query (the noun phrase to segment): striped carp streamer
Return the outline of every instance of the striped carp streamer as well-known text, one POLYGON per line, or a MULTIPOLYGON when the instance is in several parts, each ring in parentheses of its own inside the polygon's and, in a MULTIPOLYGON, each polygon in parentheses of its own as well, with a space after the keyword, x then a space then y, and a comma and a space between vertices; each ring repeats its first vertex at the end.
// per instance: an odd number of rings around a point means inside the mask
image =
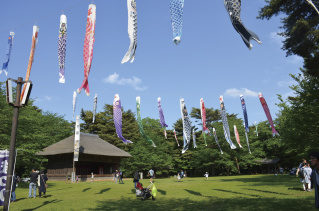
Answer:
POLYGON ((220 104, 221 116, 223 124, 223 125, 226 141, 230 144, 231 148, 231 149, 235 149, 236 147, 232 142, 230 138, 230 133, 228 121, 223 99, 223 98, 222 94, 220 97, 220 104))
POLYGON ((277 134, 279 137, 279 133, 276 130, 273 123, 269 108, 261 92, 260 94, 259 92, 258 96, 260 100, 262 106, 269 122, 272 128, 272 133, 274 137, 277 134))
POLYGON ((87 22, 86 27, 86 31, 84 43, 83 57, 84 61, 84 79, 81 86, 77 91, 79 93, 81 92, 82 88, 84 89, 87 96, 91 95, 90 94, 89 86, 88 81, 88 77, 90 72, 93 56, 93 48, 95 40, 94 36, 95 36, 96 13, 96 5, 92 4, 90 4, 88 10, 87 22))
POLYGON ((10 60, 11 52, 13 43, 13 39, 15 34, 14 32, 10 32, 10 34, 8 40, 8 45, 6 51, 6 55, 5 60, 3 64, 2 69, 0 69, 0 74, 1 74, 3 70, 6 76, 7 76, 8 69, 8 65, 10 60))
POLYGON ((229 144, 231 148, 232 149, 236 149, 236 147, 233 143, 229 137, 227 132, 224 126, 223 125, 224 135, 226 140, 229 144))
POLYGON ((213 132, 215 140, 221 152, 222 155, 223 153, 223 151, 222 151, 220 146, 218 140, 215 128, 213 128, 213 132))
POLYGON ((153 147, 156 147, 155 143, 152 140, 152 139, 147 136, 144 131, 141 117, 140 110, 140 97, 138 97, 140 96, 136 97, 136 102, 137 114, 137 118, 138 126, 140 133, 144 139, 150 143, 153 147))
POLYGON ((181 41, 182 30, 183 20, 183 14, 184 0, 171 0, 170 2, 170 6, 171 20, 173 31, 173 41, 177 46, 181 41))
POLYGON ((130 45, 128 50, 121 62, 122 64, 128 62, 129 60, 132 64, 134 62, 137 45, 137 16, 136 1, 134 0, 127 0, 128 16, 128 33, 130 41, 130 45))
POLYGON ((59 38, 58 45, 58 50, 59 68, 59 83, 65 83, 65 63, 66 47, 67 29, 67 19, 65 15, 61 15, 60 18, 59 38))
POLYGON ((318 10, 312 1, 313 0, 306 0, 308 4, 312 6, 318 14, 319 16, 319 11, 318 10))
POLYGON ((76 107, 76 103, 77 95, 76 91, 74 91, 73 96, 73 117, 74 119, 74 115, 76 107))
POLYGON ((196 138, 195 131, 193 128, 192 132, 193 138, 194 148, 197 148, 196 142, 196 138))
POLYGON ((174 134, 178 147, 180 147, 179 143, 177 138, 175 128, 174 130, 174 134))
POLYGON ((204 137, 205 145, 207 146, 205 134, 205 132, 210 133, 209 129, 206 126, 206 111, 203 98, 201 98, 200 101, 200 108, 201 114, 202 126, 202 130, 204 137))
POLYGON ((252 39, 261 44, 261 42, 258 36, 253 32, 247 29, 242 22, 241 17, 240 19, 241 5, 241 0, 224 0, 224 4, 228 14, 229 14, 232 24, 235 29, 240 35, 247 47, 251 50, 253 46, 250 42, 251 38, 252 39))
POLYGON ((161 99, 162 98, 158 97, 158 106, 160 121, 161 126, 166 128, 164 130, 165 138, 167 139, 166 127, 168 127, 168 126, 165 122, 164 115, 161 105, 161 99))
POLYGON ((240 139, 238 131, 236 125, 234 125, 234 131, 236 139, 237 142, 241 149, 242 148, 243 148, 240 143, 240 139))
POLYGON ((188 115, 186 107, 184 100, 184 98, 181 98, 180 101, 180 105, 182 118, 183 128, 184 146, 183 145, 182 153, 184 153, 186 152, 188 148, 190 143, 191 131, 191 122, 188 115))
MULTIPOLYGON (((30 55, 29 58, 28 66, 26 75, 25 80, 26 81, 28 81, 30 76, 31 70, 32 65, 34 60, 34 55, 36 47, 38 41, 38 37, 39 27, 35 25, 34 24, 33 29, 32 42, 30 55)), ((24 83, 24 85, 23 89, 21 93, 21 97, 20 100, 22 100, 24 95, 25 90, 27 85, 27 83, 24 83)))
POLYGON ((113 105, 113 115, 114 123, 117 135, 125 144, 129 143, 133 143, 134 142, 125 139, 122 134, 122 117, 121 102, 118 94, 116 94, 114 98, 113 105))
POLYGON ((245 124, 244 129, 245 127, 245 134, 248 148, 250 155, 251 153, 249 145, 248 134, 247 134, 249 131, 248 117, 247 114, 246 106, 245 102, 244 97, 243 95, 240 95, 240 98, 243 111, 244 120, 245 124))
POLYGON ((94 124, 95 120, 96 113, 97 107, 97 94, 95 94, 93 108, 93 121, 92 121, 94 124))

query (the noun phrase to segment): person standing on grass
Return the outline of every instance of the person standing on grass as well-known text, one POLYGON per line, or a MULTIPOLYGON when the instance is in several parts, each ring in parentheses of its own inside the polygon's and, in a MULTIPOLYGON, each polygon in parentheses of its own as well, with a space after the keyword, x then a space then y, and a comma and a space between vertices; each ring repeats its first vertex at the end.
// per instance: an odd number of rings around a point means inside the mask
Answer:
POLYGON ((151 168, 148 173, 148 175, 150 178, 150 182, 154 183, 153 182, 153 179, 155 176, 154 170, 151 169, 153 168, 151 168))
POLYGON ((48 179, 47 175, 45 175, 43 170, 41 170, 39 176, 38 175, 39 179, 38 177, 39 185, 39 198, 41 198, 41 194, 43 193, 43 196, 45 199, 46 195, 46 182, 48 179))
POLYGON ((37 181, 38 177, 38 172, 34 169, 36 168, 32 168, 32 171, 29 176, 30 177, 29 192, 29 198, 32 198, 32 189, 33 191, 33 198, 36 198, 37 181))
POLYGON ((124 184, 123 179, 123 173, 120 169, 119 172, 119 184, 121 180, 122 182, 122 184, 124 184))
POLYGON ((315 167, 315 168, 312 172, 311 176, 311 180, 313 184, 313 188, 315 189, 315 206, 318 210, 319 208, 319 174, 319 152, 312 152, 309 157, 310 159, 311 165, 315 167))
POLYGON ((116 177, 115 181, 116 185, 119 178, 118 171, 119 170, 116 170, 115 175, 115 179, 116 177))
POLYGON ((94 173, 92 171, 91 176, 91 181, 93 184, 94 180, 94 173))
POLYGON ((181 179, 179 171, 177 177, 177 182, 180 182, 181 179))
POLYGON ((76 176, 76 182, 78 185, 78 183, 79 178, 77 174, 76 176))
POLYGON ((208 177, 209 175, 207 171, 204 176, 205 176, 207 181, 208 181, 208 177))
POLYGON ((136 190, 136 186, 139 181, 139 177, 140 179, 139 174, 139 170, 138 170, 134 173, 134 177, 133 181, 135 184, 135 188, 136 190))
POLYGON ((301 169, 304 165, 306 163, 307 163, 306 159, 302 159, 302 163, 300 163, 296 172, 297 177, 298 175, 298 174, 301 169))
POLYGON ((16 176, 16 172, 14 170, 12 185, 11 200, 11 202, 14 202, 16 199, 15 188, 16 190, 16 183, 19 183, 21 180, 19 176, 16 176))
POLYGON ((305 172, 306 171, 309 178, 309 180, 307 184, 307 189, 308 191, 312 191, 311 186, 311 178, 312 170, 309 163, 308 162, 305 168, 305 172))

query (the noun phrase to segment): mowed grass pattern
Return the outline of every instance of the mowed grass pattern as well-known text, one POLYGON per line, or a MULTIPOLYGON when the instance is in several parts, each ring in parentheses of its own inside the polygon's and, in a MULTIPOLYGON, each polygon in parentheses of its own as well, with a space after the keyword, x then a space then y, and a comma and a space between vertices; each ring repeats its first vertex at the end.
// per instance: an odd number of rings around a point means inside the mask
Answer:
MULTIPOLYGON (((316 210, 314 207, 314 192, 304 192, 298 178, 294 176, 284 175, 259 175, 249 176, 229 176, 209 177, 208 182, 204 177, 198 178, 183 178, 180 182, 176 182, 176 178, 160 179, 155 179, 155 184, 158 191, 157 196, 155 201, 150 200, 142 201, 135 194, 134 184, 131 179, 124 180, 125 184, 115 184, 110 181, 82 182, 78 184, 67 184, 64 182, 48 182, 47 198, 28 198, 28 184, 24 183, 20 183, 16 190, 17 202, 11 203, 10 210, 21 210, 25 211, 32 210, 139 210, 149 210, 153 211, 160 210, 265 210, 316 210)), ((145 189, 149 184, 149 179, 141 180, 145 189)))

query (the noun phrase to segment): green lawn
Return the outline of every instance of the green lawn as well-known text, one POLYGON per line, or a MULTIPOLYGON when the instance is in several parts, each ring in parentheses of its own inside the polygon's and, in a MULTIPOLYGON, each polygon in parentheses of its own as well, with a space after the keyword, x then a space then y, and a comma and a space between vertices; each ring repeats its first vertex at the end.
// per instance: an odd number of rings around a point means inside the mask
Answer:
MULTIPOLYGON (((155 183, 158 190, 157 197, 155 201, 150 200, 142 201, 135 196, 135 190, 132 180, 124 180, 125 184, 115 184, 110 181, 82 182, 78 184, 65 184, 65 182, 48 182, 47 198, 28 198, 28 183, 20 183, 16 190, 17 202, 11 203, 10 210, 87 210, 149 210, 153 211, 160 210, 243 210, 301 210, 305 211, 314 210, 314 192, 306 192, 302 191, 299 179, 293 176, 283 175, 278 176, 270 175, 256 175, 252 176, 234 176, 210 177, 208 181, 204 178, 184 178, 179 184, 174 178, 166 179, 156 179, 155 183)), ((149 184, 149 178, 142 180, 144 188, 149 184)))

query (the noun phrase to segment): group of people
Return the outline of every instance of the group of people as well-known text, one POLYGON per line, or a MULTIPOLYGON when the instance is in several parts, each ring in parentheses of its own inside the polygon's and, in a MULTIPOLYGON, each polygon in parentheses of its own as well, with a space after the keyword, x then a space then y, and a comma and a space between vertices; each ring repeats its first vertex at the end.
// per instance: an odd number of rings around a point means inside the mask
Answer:
MULTIPOLYGON (((135 188, 136 190, 136 186, 140 179, 140 172, 138 169, 135 173, 134 171, 133 179, 133 183, 135 183, 135 188)), ((153 183, 154 183, 154 180, 153 180, 155 177, 155 171, 151 168, 148 172, 147 176, 150 178, 150 182, 153 183)))
POLYGON ((120 184, 120 183, 124 184, 123 179, 123 172, 121 170, 117 170, 112 174, 113 178, 112 183, 113 181, 116 185, 117 183, 120 184))
POLYGON ((178 171, 177 178, 177 182, 180 182, 182 178, 186 177, 186 170, 184 174, 184 172, 182 169, 179 173, 178 171))
POLYGON ((48 179, 48 178, 46 174, 45 175, 43 170, 39 171, 38 171, 34 168, 33 167, 32 171, 29 176, 30 177, 29 192, 29 198, 36 198, 36 190, 38 186, 39 192, 39 197, 41 198, 43 192, 43 197, 46 197, 46 190, 47 186, 46 182, 48 179), (33 190, 33 194, 32 196, 32 192, 33 190))

